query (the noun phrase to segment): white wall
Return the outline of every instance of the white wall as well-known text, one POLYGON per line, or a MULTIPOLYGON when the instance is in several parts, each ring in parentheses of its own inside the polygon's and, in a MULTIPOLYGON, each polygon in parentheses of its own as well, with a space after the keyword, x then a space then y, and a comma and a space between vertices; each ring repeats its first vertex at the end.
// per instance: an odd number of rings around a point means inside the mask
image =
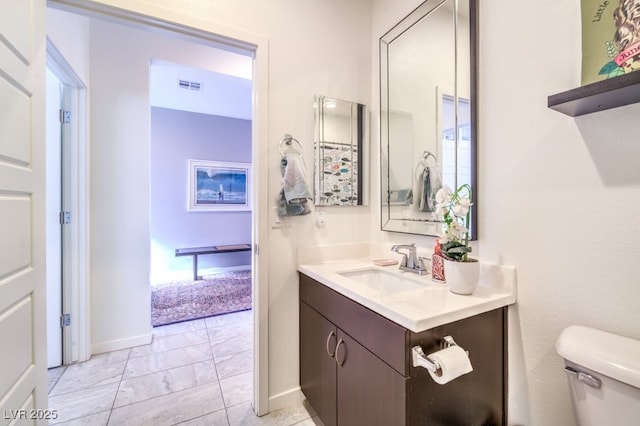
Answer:
POLYGON ((149 240, 150 113, 148 87, 149 41, 139 34, 126 31, 124 27, 96 20, 91 23, 91 124, 90 188, 91 222, 91 295, 92 347, 96 353, 150 341, 149 240))
POLYGON ((89 60, 90 22, 89 18, 50 8, 47 8, 47 35, 63 55, 69 64, 86 85, 89 85, 90 69, 89 60))

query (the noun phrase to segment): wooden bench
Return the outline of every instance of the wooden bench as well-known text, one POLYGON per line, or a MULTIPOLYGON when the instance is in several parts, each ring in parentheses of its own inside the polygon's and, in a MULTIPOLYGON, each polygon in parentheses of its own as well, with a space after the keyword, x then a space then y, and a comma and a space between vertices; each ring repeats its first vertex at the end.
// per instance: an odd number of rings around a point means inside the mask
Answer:
POLYGON ((198 255, 212 254, 227 253, 234 252, 251 251, 251 244, 236 244, 234 245, 224 245, 203 247, 181 248, 176 249, 175 254, 176 257, 181 256, 193 256, 193 279, 196 281, 203 278, 198 276, 198 255))

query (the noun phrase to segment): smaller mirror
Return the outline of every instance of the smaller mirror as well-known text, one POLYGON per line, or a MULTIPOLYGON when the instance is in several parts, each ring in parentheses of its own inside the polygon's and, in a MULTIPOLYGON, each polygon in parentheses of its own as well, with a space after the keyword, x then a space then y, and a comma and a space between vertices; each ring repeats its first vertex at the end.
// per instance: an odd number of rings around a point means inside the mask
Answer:
POLYGON ((316 113, 315 122, 314 155, 314 201, 316 206, 348 206, 365 205, 364 195, 364 152, 366 148, 366 105, 348 101, 316 95, 315 100, 315 109, 316 113))

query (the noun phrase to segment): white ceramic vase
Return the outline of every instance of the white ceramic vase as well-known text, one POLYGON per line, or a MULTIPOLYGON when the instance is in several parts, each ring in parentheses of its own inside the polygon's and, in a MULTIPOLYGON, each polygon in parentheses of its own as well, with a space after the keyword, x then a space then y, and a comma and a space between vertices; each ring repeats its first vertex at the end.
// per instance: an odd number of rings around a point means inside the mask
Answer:
POLYGON ((457 294, 466 295, 472 294, 479 282, 479 270, 480 262, 476 259, 467 258, 469 259, 465 262, 458 262, 449 260, 445 258, 444 265, 445 279, 450 291, 457 294))

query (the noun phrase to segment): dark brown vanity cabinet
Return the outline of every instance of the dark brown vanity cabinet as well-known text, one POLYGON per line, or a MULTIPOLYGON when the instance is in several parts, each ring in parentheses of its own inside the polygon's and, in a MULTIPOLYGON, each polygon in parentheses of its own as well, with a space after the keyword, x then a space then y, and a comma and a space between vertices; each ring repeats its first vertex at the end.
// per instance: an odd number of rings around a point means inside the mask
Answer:
POLYGON ((300 386, 308 401, 326 426, 377 425, 385 426, 408 425, 501 425, 506 423, 506 307, 431 329, 421 333, 414 333, 300 273, 300 386), (451 335, 459 345, 469 352, 474 371, 443 385, 436 384, 425 369, 412 367, 411 348, 419 344, 427 354, 439 350, 443 336, 451 335))
POLYGON ((390 425, 403 424, 405 417, 406 378, 394 370, 316 311, 302 301, 300 308, 301 334, 301 386, 305 395, 326 426, 341 425, 368 425, 379 424, 390 425))

